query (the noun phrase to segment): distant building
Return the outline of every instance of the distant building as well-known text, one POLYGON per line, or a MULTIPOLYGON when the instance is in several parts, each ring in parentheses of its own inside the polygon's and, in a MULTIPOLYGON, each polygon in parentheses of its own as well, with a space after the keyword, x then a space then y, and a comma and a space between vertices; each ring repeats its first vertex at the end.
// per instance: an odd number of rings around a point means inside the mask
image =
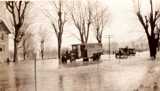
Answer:
POLYGON ((4 62, 8 60, 7 59, 9 58, 9 36, 10 32, 8 28, 2 19, 1 21, 0 19, 0 62, 4 62))

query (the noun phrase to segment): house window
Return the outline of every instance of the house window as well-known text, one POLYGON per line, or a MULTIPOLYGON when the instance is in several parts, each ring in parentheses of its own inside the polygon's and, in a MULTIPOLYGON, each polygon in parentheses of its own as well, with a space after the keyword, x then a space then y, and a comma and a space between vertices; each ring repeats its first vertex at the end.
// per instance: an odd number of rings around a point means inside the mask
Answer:
POLYGON ((0 52, 6 51, 5 50, 5 46, 4 45, 0 45, 0 52))
POLYGON ((2 52, 2 48, 0 48, 0 52, 2 52))
POLYGON ((2 33, 0 37, 1 40, 4 40, 4 34, 2 33))
POLYGON ((4 35, 3 33, 1 39, 4 40, 4 35))

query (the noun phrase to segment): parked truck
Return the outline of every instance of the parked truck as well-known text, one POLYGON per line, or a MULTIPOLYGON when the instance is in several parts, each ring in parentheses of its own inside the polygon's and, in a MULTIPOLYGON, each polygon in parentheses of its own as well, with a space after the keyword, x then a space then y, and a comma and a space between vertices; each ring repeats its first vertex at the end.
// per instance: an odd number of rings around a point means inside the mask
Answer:
POLYGON ((63 63, 67 63, 67 60, 70 60, 70 62, 76 61, 76 59, 83 59, 84 62, 90 61, 88 60, 91 59, 94 61, 99 60, 101 56, 103 53, 102 44, 100 43, 88 43, 86 44, 74 44, 73 43, 72 48, 71 50, 67 52, 62 55, 62 61, 63 63))

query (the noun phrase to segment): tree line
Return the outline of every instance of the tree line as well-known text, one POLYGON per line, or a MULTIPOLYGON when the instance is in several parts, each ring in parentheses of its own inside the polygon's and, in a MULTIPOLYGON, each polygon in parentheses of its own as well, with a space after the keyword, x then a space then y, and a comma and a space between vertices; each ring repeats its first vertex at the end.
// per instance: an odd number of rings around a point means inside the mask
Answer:
MULTIPOLYGON (((55 1, 50 1, 50 3, 53 8, 53 13, 44 9, 42 9, 43 14, 49 19, 51 24, 53 28, 53 30, 56 35, 58 47, 57 52, 58 50, 58 59, 61 60, 62 41, 64 29, 65 29, 65 25, 66 23, 71 21, 73 25, 77 28, 79 35, 81 43, 88 43, 88 39, 90 34, 90 30, 95 32, 95 39, 96 37, 98 43, 102 43, 102 39, 104 28, 105 27, 108 20, 109 12, 107 6, 103 6, 101 2, 97 0, 93 1, 89 0, 53 0, 55 1)), ((22 28, 24 24, 25 18, 27 14, 27 10, 33 2, 27 1, 7 1, 5 2, 6 8, 9 12, 11 16, 12 27, 14 28, 13 32, 14 38, 14 55, 13 62, 16 62, 18 57, 17 50, 18 52, 18 45, 19 45, 21 41, 23 41, 22 45, 24 50, 24 57, 25 59, 26 48, 25 44, 27 39, 25 36, 27 35, 31 36, 32 35, 26 33, 24 28, 23 30, 22 28)), ((135 13, 139 21, 143 27, 147 36, 148 40, 149 49, 150 53, 150 57, 154 58, 155 60, 158 46, 160 28, 159 27, 159 21, 160 13, 159 9, 155 10, 154 8, 153 10, 153 4, 152 0, 148 0, 150 3, 150 14, 148 15, 143 15, 141 10, 140 3, 137 4, 138 9, 135 13)), ((41 43, 41 49, 42 59, 44 55, 44 42, 45 42, 42 38, 41 43)))

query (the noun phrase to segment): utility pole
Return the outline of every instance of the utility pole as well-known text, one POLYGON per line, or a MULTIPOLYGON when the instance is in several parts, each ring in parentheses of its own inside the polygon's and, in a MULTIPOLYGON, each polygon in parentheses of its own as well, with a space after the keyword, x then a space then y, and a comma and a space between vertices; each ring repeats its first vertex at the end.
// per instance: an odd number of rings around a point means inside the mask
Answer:
POLYGON ((108 38, 108 48, 109 58, 110 60, 111 48, 111 41, 112 35, 110 33, 109 35, 105 35, 106 38, 108 38))
POLYGON ((34 56, 35 54, 34 65, 34 74, 35 86, 35 91, 37 91, 37 64, 36 66, 37 62, 36 64, 37 60, 36 56, 37 54, 35 52, 34 56))

